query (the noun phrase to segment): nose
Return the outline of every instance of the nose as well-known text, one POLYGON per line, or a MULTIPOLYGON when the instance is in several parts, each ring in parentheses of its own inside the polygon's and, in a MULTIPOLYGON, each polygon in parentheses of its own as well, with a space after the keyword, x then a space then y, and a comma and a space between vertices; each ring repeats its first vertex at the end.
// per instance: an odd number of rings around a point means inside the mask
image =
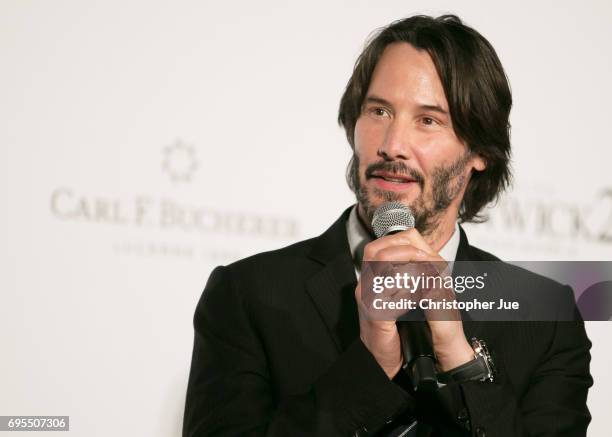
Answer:
POLYGON ((412 151, 414 136, 409 124, 398 118, 396 118, 389 124, 385 134, 383 143, 377 152, 378 156, 388 161, 397 160, 409 160, 413 155, 412 151))

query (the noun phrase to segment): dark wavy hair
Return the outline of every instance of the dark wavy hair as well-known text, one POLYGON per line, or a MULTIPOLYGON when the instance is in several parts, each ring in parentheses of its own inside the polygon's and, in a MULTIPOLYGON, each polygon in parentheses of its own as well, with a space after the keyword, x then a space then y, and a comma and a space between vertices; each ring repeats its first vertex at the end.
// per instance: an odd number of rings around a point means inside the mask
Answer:
MULTIPOLYGON (((354 131, 376 65, 386 47, 394 42, 406 42, 418 49, 427 51, 436 68, 445 92, 455 133, 459 139, 467 144, 470 152, 482 156, 486 163, 486 170, 472 173, 459 212, 459 219, 463 222, 476 222, 485 220, 479 213, 483 207, 495 199, 504 191, 511 181, 510 156, 510 129, 509 116, 512 104, 512 98, 509 84, 501 63, 490 43, 475 30, 466 25, 456 15, 443 15, 436 18, 424 15, 418 15, 397 21, 377 31, 369 41, 358 58, 340 103, 338 121, 345 130, 349 144, 354 151, 354 131)), ((352 190, 356 191, 353 161, 353 156, 347 170, 347 182, 352 190)))

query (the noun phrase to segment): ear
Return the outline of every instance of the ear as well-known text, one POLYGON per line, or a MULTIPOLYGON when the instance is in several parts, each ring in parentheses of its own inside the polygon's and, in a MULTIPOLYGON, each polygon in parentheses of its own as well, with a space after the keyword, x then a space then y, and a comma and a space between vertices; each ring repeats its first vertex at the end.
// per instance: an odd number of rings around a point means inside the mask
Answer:
POLYGON ((472 157, 471 161, 473 169, 477 171, 482 171, 486 169, 486 162, 484 158, 480 155, 476 154, 472 157))

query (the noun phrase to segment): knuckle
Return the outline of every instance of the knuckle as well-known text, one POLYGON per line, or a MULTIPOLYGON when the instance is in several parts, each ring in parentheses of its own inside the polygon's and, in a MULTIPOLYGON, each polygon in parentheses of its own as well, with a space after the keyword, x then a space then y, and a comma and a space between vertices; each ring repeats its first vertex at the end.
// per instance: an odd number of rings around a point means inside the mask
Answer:
POLYGON ((390 253, 387 251, 382 251, 378 253, 377 257, 377 261, 386 262, 392 261, 392 257, 390 253))

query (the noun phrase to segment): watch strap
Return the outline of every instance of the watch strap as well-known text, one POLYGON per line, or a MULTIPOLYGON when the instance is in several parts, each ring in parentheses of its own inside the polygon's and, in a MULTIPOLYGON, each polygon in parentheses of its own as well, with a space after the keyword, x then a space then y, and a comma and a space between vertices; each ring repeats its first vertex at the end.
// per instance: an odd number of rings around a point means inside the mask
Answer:
POLYGON ((441 373, 437 374, 438 382, 446 384, 453 382, 460 382, 476 380, 480 381, 488 377, 489 371, 484 359, 482 355, 477 355, 474 359, 457 367, 441 373))

